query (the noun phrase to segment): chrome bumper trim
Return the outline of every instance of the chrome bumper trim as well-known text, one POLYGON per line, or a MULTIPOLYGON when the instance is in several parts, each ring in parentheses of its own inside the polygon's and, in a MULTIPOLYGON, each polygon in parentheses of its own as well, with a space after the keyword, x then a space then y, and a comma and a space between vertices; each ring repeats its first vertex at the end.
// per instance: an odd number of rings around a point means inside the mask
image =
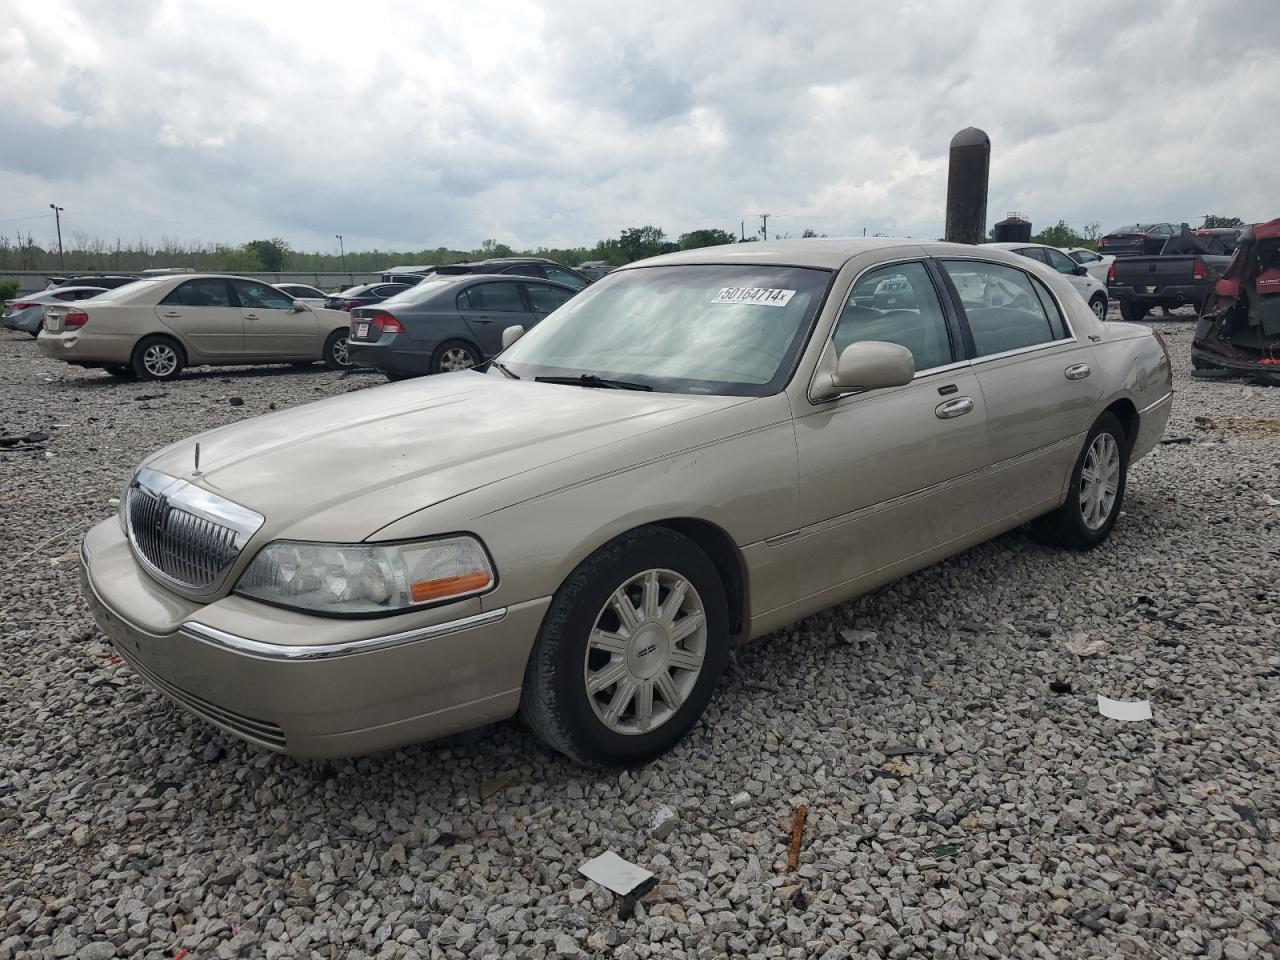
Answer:
POLYGON ((1143 414, 1169 401, 1173 395, 1173 391, 1168 391, 1164 396, 1145 407, 1139 411, 1139 414, 1143 414))
POLYGON ((418 629, 382 636, 324 645, 289 645, 246 638, 194 621, 183 622, 180 632, 193 638, 237 653, 274 660, 295 661, 330 659, 382 650, 420 641, 433 639, 501 621, 508 612, 504 608, 418 629))

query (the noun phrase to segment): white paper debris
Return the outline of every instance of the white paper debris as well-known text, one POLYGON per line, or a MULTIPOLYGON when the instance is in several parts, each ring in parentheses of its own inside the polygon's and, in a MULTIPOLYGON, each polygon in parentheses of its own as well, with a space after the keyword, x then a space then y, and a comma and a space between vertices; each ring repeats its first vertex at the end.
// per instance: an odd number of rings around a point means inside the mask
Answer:
POLYGON ((1150 702, 1145 700, 1139 701, 1121 701, 1108 698, 1099 694, 1097 698, 1099 711, 1102 715, 1112 719, 1123 721, 1142 721, 1152 719, 1152 712, 1150 702))
POLYGON ((1076 634, 1063 643, 1068 652, 1081 657, 1087 657, 1104 651, 1108 645, 1104 638, 1090 639, 1087 634, 1076 634))
POLYGON ((1280 500, 1268 494, 1264 493, 1263 500, 1266 505, 1273 507, 1280 506, 1280 500))
POLYGON ((653 876, 651 872, 635 864, 628 862, 611 851, 607 851, 599 856, 581 863, 579 870, 581 874, 620 895, 628 894, 638 885, 653 876))

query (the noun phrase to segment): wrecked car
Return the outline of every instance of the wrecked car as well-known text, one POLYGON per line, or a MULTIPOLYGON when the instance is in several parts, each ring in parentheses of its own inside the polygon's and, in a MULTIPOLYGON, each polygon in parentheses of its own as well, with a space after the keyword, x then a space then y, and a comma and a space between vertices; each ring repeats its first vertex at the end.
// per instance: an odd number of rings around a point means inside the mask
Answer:
POLYGON ((1280 386, 1280 218, 1244 229, 1231 259, 1206 300, 1198 320, 1192 346, 1192 367, 1201 372, 1218 371, 1249 375, 1280 386))

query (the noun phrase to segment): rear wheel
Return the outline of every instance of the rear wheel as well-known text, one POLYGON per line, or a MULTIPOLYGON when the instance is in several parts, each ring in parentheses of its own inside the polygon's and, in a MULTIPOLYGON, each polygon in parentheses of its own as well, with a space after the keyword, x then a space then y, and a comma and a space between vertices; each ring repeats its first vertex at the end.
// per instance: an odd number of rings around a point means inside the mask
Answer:
POLYGON ((179 376, 185 364, 185 356, 181 346, 174 340, 161 334, 143 338, 135 347, 132 354, 130 367, 138 379, 146 381, 155 380, 171 380, 179 376))
POLYGON ((643 763, 665 752, 683 737, 703 713, 728 657, 728 614, 724 587, 712 562, 691 540, 665 528, 645 527, 617 537, 579 565, 558 590, 545 617, 526 670, 520 708, 521 718, 544 743, 580 762, 600 766, 643 763))
POLYGON ((1142 320, 1147 314, 1149 307, 1136 301, 1126 299, 1120 301, 1120 312, 1123 319, 1128 322, 1137 322, 1142 320))
POLYGON ((1089 302, 1089 306, 1093 311, 1098 320, 1105 321, 1108 310, 1108 300, 1106 296, 1100 295, 1095 295, 1089 302))
POLYGON ((431 373, 447 373, 473 368, 481 362, 479 352, 471 345, 461 340, 448 341, 440 346, 432 357, 431 366, 431 373))
POLYGON ((1067 498, 1062 507, 1034 521, 1033 530, 1039 539, 1050 544, 1076 550, 1092 549, 1107 538, 1119 515, 1123 501, 1127 473, 1128 441, 1120 421, 1111 413, 1105 413, 1095 423, 1073 470, 1067 498))
POLYGON ((323 352, 323 360, 330 370, 346 370, 352 366, 348 350, 348 329, 334 330, 326 340, 323 352))

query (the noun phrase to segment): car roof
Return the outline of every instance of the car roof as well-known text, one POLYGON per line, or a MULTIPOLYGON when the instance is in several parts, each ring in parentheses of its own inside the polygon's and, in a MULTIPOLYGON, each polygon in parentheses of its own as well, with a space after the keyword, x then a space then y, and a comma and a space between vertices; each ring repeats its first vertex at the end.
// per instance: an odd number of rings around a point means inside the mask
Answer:
POLYGON ((642 266, 685 264, 760 264, 828 269, 838 269, 858 255, 900 248, 916 250, 927 247, 930 255, 972 255, 977 246, 910 238, 869 237, 864 238, 831 238, 758 241, 699 248, 662 255, 633 263, 619 269, 624 270, 642 266))

